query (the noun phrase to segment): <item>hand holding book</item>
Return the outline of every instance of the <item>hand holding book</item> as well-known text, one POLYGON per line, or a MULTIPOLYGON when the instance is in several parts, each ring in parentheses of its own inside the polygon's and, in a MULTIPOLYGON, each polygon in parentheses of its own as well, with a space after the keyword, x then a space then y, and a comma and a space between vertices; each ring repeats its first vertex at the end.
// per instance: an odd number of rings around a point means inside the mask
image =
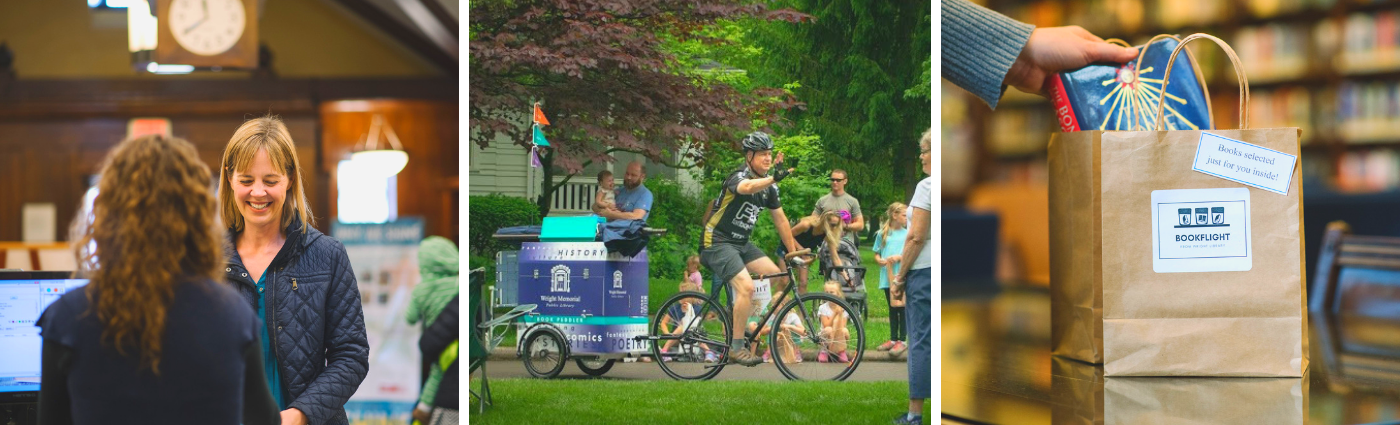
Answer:
POLYGON ((1015 87, 1021 91, 1049 96, 1045 83, 1047 77, 1061 71, 1074 69, 1098 62, 1125 63, 1138 57, 1137 49, 1124 47, 1109 43, 1078 26, 1065 26, 1067 27, 1036 28, 1006 75, 1003 83, 1015 87))

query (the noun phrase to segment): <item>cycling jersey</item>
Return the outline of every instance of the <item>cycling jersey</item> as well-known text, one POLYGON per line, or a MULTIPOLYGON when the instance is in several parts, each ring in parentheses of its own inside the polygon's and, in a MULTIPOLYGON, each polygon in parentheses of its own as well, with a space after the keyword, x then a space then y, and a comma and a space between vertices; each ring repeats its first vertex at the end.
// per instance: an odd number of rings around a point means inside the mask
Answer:
POLYGON ((714 201, 713 212, 710 218, 705 224, 705 231, 702 242, 702 248, 708 248, 719 243, 742 245, 748 242, 760 212, 764 209, 775 209, 782 208, 776 183, 756 193, 745 195, 738 192, 739 183, 747 179, 752 179, 756 173, 746 167, 733 173, 724 182, 721 196, 714 201))

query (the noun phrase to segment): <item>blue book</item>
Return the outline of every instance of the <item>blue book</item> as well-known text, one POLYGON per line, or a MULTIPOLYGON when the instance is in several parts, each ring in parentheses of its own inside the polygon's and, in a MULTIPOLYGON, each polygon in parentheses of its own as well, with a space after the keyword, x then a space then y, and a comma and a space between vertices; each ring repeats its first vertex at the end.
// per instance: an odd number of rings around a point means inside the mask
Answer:
MULTIPOLYGON (((1163 77, 1172 51, 1179 43, 1178 39, 1164 38, 1155 42, 1136 60, 1124 64, 1098 63, 1051 76, 1047 82, 1058 122, 1064 132, 1087 130, 1155 130, 1158 100, 1162 93, 1163 77), (1138 59, 1144 63, 1137 69, 1138 59)), ((1176 60, 1167 91, 1164 119, 1168 130, 1200 130, 1211 129, 1209 105, 1193 64, 1184 51, 1176 60)))

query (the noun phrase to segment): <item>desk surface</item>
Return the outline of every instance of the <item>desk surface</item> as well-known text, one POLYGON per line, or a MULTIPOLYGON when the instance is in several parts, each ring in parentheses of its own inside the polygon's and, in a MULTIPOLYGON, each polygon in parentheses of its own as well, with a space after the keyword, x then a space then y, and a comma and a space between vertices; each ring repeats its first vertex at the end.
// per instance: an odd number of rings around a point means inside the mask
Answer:
POLYGON ((1362 424, 1400 420, 1400 321, 1312 319, 1309 370, 1304 378, 1103 378, 1103 367, 1050 356, 1050 307, 1048 291, 1015 289, 992 294, 945 296, 942 306, 942 414, 958 419, 997 424, 1137 424, 1141 423, 1202 424, 1362 424))

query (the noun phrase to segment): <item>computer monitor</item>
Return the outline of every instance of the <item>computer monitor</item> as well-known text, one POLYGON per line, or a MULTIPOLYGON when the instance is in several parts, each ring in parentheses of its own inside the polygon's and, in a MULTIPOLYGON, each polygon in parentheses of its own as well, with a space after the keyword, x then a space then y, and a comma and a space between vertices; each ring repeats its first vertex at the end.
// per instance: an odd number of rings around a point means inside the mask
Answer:
POLYGON ((87 284, 87 279, 72 279, 72 272, 20 271, 0 271, 0 403, 29 402, 36 401, 40 386, 42 341, 37 321, 44 309, 66 292, 87 284))

